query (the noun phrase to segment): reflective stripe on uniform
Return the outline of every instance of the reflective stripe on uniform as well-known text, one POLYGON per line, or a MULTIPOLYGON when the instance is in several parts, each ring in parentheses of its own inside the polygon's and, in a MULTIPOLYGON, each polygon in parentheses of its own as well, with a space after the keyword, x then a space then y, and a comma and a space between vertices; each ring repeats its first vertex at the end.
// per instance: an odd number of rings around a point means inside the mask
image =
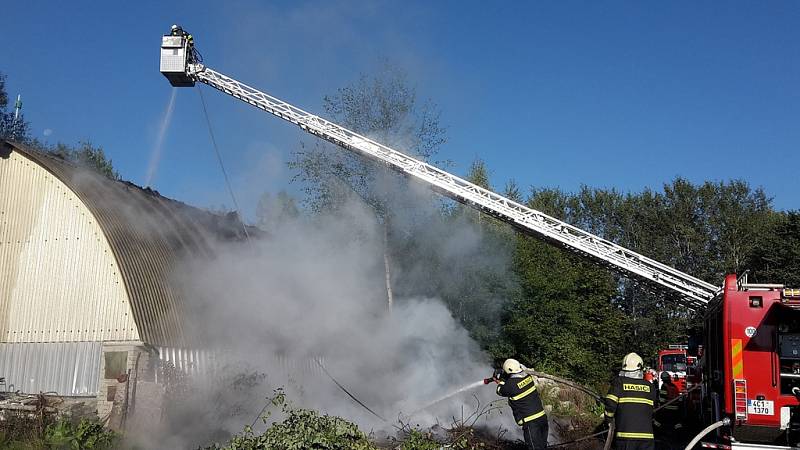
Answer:
POLYGON ((613 418, 615 413, 606 411, 605 412, 606 417, 613 418))
POLYGON ((640 398, 634 397, 624 397, 619 399, 619 403, 633 403, 646 404, 652 406, 654 405, 653 400, 649 399, 640 398))
POLYGON ((510 398, 512 400, 517 400, 521 399, 525 397, 536 390, 536 386, 535 385, 520 394, 519 394, 510 398))
POLYGON ((606 398, 615 402, 618 402, 619 398, 616 396, 612 394, 608 394, 606 397, 606 398))
POLYGON ((644 439, 653 439, 654 437, 655 436, 651 433, 644 433, 624 432, 617 432, 615 436, 623 438, 644 439))
POLYGON ((520 425, 531 421, 541 417, 546 414, 544 410, 540 412, 526 417, 516 422, 520 425))

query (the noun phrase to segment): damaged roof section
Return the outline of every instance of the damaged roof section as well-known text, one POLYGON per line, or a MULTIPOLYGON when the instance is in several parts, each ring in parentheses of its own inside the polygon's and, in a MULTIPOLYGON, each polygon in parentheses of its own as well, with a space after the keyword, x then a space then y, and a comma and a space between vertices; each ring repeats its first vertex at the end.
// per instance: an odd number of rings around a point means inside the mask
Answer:
MULTIPOLYGON (((7 157, 12 152, 16 152, 41 166, 72 190, 94 216, 108 241, 120 270, 130 302, 135 323, 144 342, 156 346, 189 348, 197 346, 199 337, 193 336, 186 322, 186 302, 190 301, 173 280, 175 269, 179 263, 188 259, 209 259, 214 257, 216 245, 221 242, 240 242, 246 239, 243 225, 235 213, 219 215, 162 196, 156 191, 138 186, 130 182, 113 180, 50 154, 44 153, 21 144, 3 141, 0 157, 7 157)), ((248 227, 249 235, 258 234, 256 229, 248 227)))

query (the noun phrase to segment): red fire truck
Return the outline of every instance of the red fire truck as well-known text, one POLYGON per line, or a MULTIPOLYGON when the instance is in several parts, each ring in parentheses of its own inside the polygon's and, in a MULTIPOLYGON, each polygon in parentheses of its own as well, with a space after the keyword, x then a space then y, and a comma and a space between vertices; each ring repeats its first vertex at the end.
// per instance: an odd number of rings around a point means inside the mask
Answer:
POLYGON ((680 392, 686 392, 687 388, 687 373, 689 362, 687 355, 687 345, 680 345, 675 344, 669 345, 668 349, 659 350, 657 360, 657 368, 659 376, 659 386, 661 386, 661 374, 665 372, 669 373, 674 383, 680 392))
POLYGON ((760 447, 740 442, 755 442, 786 446, 796 446, 800 440, 800 313, 800 289, 788 289, 778 284, 748 284, 746 275, 739 279, 734 275, 727 275, 723 290, 710 304, 706 312, 701 346, 696 337, 690 340, 688 354, 698 356, 703 375, 704 387, 700 408, 702 423, 712 423, 727 417, 733 422, 730 427, 721 428, 715 443, 704 443, 703 447, 736 449, 760 447))

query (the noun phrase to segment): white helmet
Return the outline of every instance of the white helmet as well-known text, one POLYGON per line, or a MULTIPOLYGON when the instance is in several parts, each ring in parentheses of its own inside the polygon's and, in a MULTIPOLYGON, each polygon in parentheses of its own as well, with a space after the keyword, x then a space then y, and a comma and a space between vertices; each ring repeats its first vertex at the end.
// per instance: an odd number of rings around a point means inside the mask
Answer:
POLYGON ((513 359, 507 359, 502 366, 503 371, 507 374, 514 374, 519 373, 523 371, 523 366, 517 360, 513 359))
POLYGON ((623 358, 622 367, 622 371, 635 371, 643 369, 643 360, 638 354, 634 353, 629 353, 623 358))

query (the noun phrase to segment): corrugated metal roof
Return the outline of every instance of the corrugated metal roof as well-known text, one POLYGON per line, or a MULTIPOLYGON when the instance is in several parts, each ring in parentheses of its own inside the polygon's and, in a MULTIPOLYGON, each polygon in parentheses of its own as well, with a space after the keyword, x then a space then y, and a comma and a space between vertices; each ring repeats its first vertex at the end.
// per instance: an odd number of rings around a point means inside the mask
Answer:
POLYGON ((191 336, 183 319, 185 310, 182 305, 187 300, 171 280, 176 263, 184 258, 209 258, 213 256, 212 243, 216 240, 240 240, 244 238, 241 224, 234 214, 218 215, 163 197, 153 190, 145 189, 128 182, 113 180, 50 155, 39 152, 17 143, 4 142, 5 152, 16 151, 42 166, 69 187, 84 203, 95 217, 109 242, 121 272, 130 301, 134 318, 142 340, 153 345, 169 347, 196 347, 198 336, 191 336))
POLYGON ((0 342, 140 341, 138 328, 134 320, 123 278, 109 244, 98 222, 83 202, 73 191, 40 165, 19 153, 15 152, 0 160, 0 342))

